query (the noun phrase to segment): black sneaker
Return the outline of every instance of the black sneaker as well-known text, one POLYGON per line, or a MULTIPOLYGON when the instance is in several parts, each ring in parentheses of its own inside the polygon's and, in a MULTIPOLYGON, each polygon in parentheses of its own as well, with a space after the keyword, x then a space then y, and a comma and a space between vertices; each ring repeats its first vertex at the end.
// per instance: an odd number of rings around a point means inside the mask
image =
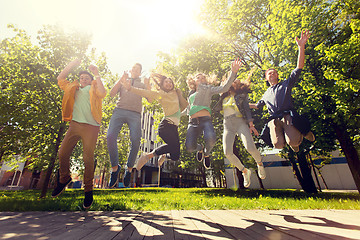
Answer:
POLYGON ((71 177, 67 182, 63 184, 63 183, 58 182, 56 187, 53 191, 51 195, 52 197, 56 197, 60 195, 64 190, 67 185, 72 181, 71 177))
POLYGON ((205 168, 206 169, 210 169, 211 164, 210 161, 210 156, 206 156, 208 157, 204 157, 203 164, 205 168))
POLYGON ((86 210, 88 208, 92 205, 93 201, 93 191, 88 191, 90 192, 85 192, 85 196, 83 206, 86 210))
POLYGON ((197 161, 201 162, 202 160, 203 162, 203 155, 204 155, 202 151, 198 151, 196 154, 196 157, 197 161))
POLYGON ((109 183, 109 188, 114 188, 116 185, 118 178, 120 170, 120 165, 118 165, 118 167, 117 171, 111 173, 111 175, 109 183))
POLYGON ((131 178, 131 172, 127 170, 126 171, 123 179, 123 183, 125 187, 129 187, 131 178))

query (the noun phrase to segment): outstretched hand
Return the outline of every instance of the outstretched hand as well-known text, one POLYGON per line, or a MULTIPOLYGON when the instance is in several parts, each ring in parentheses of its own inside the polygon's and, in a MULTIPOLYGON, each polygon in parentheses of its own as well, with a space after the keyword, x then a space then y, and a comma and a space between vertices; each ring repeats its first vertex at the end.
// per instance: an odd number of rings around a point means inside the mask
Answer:
POLYGON ((240 59, 239 58, 237 59, 232 62, 231 69, 232 72, 237 73, 240 68, 242 65, 242 63, 240 59))
POLYGON ((121 78, 120 77, 120 82, 123 84, 126 82, 129 77, 129 75, 125 70, 124 72, 121 78))
POLYGON ((95 76, 98 76, 99 74, 98 68, 94 65, 91 65, 90 64, 89 69, 95 76))
POLYGON ((72 61, 67 65, 70 66, 72 68, 74 68, 80 65, 81 64, 81 60, 80 59, 76 59, 72 61))
POLYGON ((299 47, 305 47, 305 45, 311 34, 309 31, 310 30, 306 30, 301 32, 301 36, 299 40, 297 36, 296 37, 295 39, 297 44, 299 47))

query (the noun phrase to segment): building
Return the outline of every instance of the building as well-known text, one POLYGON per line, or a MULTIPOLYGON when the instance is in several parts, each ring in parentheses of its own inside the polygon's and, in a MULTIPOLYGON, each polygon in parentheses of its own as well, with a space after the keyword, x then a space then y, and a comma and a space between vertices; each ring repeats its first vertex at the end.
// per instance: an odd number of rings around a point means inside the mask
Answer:
MULTIPOLYGON (((266 179, 262 180, 265 189, 302 189, 296 177, 293 173, 291 163, 287 160, 282 158, 276 153, 263 155, 263 161, 267 175, 266 179)), ((337 151, 332 153, 332 158, 330 163, 321 168, 321 173, 324 178, 318 177, 321 189, 326 189, 325 182, 329 190, 357 190, 355 183, 346 160, 346 158, 340 155, 339 151, 337 151)), ((238 179, 235 171, 229 164, 228 160, 225 158, 226 170, 226 179, 228 188, 238 188, 238 179)), ((254 189, 260 188, 260 183, 253 168, 252 171, 251 180, 251 184, 249 188, 254 189)), ((322 159, 318 158, 319 159, 313 159, 316 165, 320 165, 322 159)), ((312 174, 316 187, 317 185, 313 169, 312 174)), ((316 169, 316 173, 318 176, 318 172, 316 169)))
POLYGON ((40 189, 40 179, 44 177, 43 173, 39 171, 32 171, 25 167, 31 162, 25 161, 19 156, 15 156, 15 161, 16 159, 18 165, 15 169, 6 162, 2 164, 0 172, 0 187, 6 189, 40 189))

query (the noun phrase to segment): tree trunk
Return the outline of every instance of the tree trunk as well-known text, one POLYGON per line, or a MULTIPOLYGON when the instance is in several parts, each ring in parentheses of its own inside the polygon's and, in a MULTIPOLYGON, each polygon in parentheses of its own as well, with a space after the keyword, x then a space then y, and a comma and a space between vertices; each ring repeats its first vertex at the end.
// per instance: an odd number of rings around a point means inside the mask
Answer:
POLYGON ((335 125, 334 128, 338 139, 347 161, 355 183, 358 190, 360 194, 360 162, 358 153, 353 143, 350 138, 349 134, 347 133, 346 129, 344 129, 338 125, 335 125))
POLYGON ((306 158, 306 155, 304 151, 301 151, 297 153, 298 161, 301 173, 304 181, 303 182, 303 190, 308 193, 317 193, 317 189, 315 183, 311 174, 311 169, 308 162, 306 158))
POLYGON ((289 159, 292 165, 292 166, 294 173, 298 180, 300 185, 305 192, 310 193, 316 193, 317 191, 314 181, 311 174, 311 170, 306 160, 305 153, 302 151, 297 154, 298 158, 298 161, 297 161, 296 161, 294 153, 290 149, 289 159), (298 162, 300 168, 300 171, 297 165, 297 162, 298 162))
POLYGON ((309 158, 313 172, 318 186, 318 189, 321 193, 321 187, 318 177, 316 173, 316 169, 315 171, 316 168, 313 161, 311 157, 311 154, 308 153, 309 158))
POLYGON ((320 176, 322 180, 326 190, 328 190, 329 189, 325 180, 320 170, 320 168, 316 168, 318 172, 318 173, 320 176))
POLYGON ((106 171, 106 167, 104 165, 104 168, 102 176, 101 184, 101 188, 104 188, 105 175, 106 171))
POLYGON ((209 187, 207 185, 206 176, 206 172, 204 167, 202 166, 201 165, 200 170, 203 180, 203 187, 209 187))
POLYGON ((293 172, 294 174, 298 180, 301 187, 303 188, 303 179, 300 172, 298 166, 297 168, 297 163, 294 155, 293 154, 289 154, 289 160, 292 166, 293 172))
POLYGON ((54 150, 52 156, 50 160, 49 165, 43 184, 41 193, 40 198, 44 198, 46 195, 50 178, 52 173, 57 155, 61 141, 62 138, 64 133, 65 125, 66 127, 65 123, 61 123, 60 126, 54 147, 54 150))
POLYGON ((259 182, 260 187, 261 189, 265 189, 261 178, 260 178, 258 174, 258 170, 256 168, 255 171, 257 178, 259 182))

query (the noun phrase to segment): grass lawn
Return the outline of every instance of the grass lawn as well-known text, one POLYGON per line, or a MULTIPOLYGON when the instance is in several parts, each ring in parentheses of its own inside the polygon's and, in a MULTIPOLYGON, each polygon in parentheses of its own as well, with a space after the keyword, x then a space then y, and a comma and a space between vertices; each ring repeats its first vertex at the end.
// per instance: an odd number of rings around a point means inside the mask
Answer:
MULTIPOLYGON (((326 192, 315 194, 307 194, 301 191, 295 190, 246 190, 234 191, 229 189, 207 188, 130 188, 126 189, 94 189, 94 203, 89 210, 96 211, 133 210, 194 210, 205 209, 209 210, 214 209, 340 209, 356 209, 360 210, 360 195, 357 193, 342 193, 326 192)), ((84 194, 82 190, 67 189, 63 194, 56 198, 51 198, 49 189, 46 199, 39 199, 40 191, 35 190, 17 191, 0 191, 0 211, 78 211, 82 210, 82 206, 84 194)))

